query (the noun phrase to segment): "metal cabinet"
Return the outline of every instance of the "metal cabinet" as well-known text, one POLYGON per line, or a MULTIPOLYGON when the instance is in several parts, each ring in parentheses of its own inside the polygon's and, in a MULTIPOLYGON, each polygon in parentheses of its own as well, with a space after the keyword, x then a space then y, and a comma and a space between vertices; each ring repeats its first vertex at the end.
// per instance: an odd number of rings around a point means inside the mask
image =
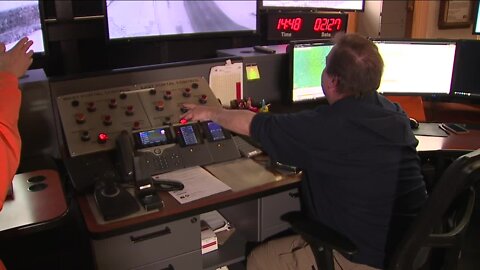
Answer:
POLYGON ((173 269, 202 269, 200 229, 199 217, 195 216, 131 232, 99 240, 92 240, 92 246, 95 258, 97 269, 102 270, 113 269, 117 270, 126 269, 153 269, 148 265, 155 265, 155 269, 163 269, 159 265, 179 265, 173 269), (183 264, 179 258, 184 255, 192 263, 184 268, 183 264))

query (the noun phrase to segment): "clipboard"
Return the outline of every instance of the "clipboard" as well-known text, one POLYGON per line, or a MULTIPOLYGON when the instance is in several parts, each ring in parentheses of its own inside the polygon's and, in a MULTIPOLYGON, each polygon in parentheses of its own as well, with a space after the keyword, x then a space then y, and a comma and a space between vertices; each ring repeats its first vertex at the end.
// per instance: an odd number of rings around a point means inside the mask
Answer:
POLYGON ((243 62, 236 63, 232 63, 231 60, 227 60, 225 65, 211 67, 210 72, 209 79, 210 87, 215 95, 220 101, 223 105, 229 105, 231 100, 239 100, 243 99, 243 62))

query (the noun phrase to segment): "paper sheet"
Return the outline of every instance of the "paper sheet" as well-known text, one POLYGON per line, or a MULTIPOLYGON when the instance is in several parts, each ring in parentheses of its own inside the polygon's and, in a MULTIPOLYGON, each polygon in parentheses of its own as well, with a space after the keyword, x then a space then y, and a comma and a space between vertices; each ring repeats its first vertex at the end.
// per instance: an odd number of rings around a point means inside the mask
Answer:
POLYGON ((227 60, 226 64, 222 66, 215 66, 210 69, 210 74, 209 79, 210 87, 215 95, 221 102, 225 106, 229 106, 231 100, 238 100, 243 98, 243 63, 233 63, 229 60, 227 60))
POLYGON ((231 188, 216 178, 207 171, 201 167, 196 166, 153 176, 154 180, 175 180, 184 184, 184 189, 182 190, 169 192, 179 203, 183 204, 219 193, 225 191, 230 190, 231 188))

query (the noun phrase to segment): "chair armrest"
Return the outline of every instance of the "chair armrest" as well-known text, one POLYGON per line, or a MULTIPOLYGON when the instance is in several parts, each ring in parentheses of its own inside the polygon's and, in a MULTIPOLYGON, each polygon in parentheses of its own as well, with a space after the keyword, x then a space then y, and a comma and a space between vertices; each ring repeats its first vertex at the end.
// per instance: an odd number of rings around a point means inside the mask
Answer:
POLYGON ((433 247, 446 247, 456 245, 459 240, 458 238, 464 233, 469 223, 473 210, 475 202, 475 190, 472 188, 470 188, 469 193, 467 204, 465 210, 461 219, 455 227, 448 232, 442 233, 432 233, 427 237, 426 241, 426 245, 433 247))
POLYGON ((325 225, 308 217, 301 212, 297 211, 289 212, 281 216, 281 219, 289 223, 294 231, 301 235, 307 242, 314 241, 318 246, 322 246, 337 250, 338 251, 345 255, 350 256, 357 253, 358 249, 352 241, 345 236, 325 225))

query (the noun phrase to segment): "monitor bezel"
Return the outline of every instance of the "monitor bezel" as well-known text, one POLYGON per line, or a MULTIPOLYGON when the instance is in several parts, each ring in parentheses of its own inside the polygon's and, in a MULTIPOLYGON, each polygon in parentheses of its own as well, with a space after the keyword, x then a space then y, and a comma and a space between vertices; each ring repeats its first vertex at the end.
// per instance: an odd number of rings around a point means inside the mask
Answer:
POLYGON ((259 10, 264 12, 275 11, 313 11, 315 12, 320 11, 341 12, 364 12, 365 10, 365 1, 367 0, 360 0, 362 3, 362 8, 360 9, 340 9, 336 8, 320 7, 315 7, 293 6, 288 6, 290 7, 282 6, 265 6, 264 4, 264 0, 257 0, 257 5, 259 10))
POLYGON ((107 43, 119 43, 142 42, 163 41, 182 40, 204 38, 214 38, 246 36, 252 36, 259 35, 260 24, 259 11, 258 0, 256 3, 256 18, 255 29, 251 30, 222 31, 220 32, 203 32, 191 33, 169 34, 146 36, 130 37, 114 38, 110 38, 110 34, 109 30, 108 19, 107 0, 103 0, 104 23, 105 37, 107 43))
POLYGON ((283 103, 288 105, 297 104, 303 104, 316 103, 326 101, 326 97, 324 96, 318 98, 305 100, 293 101, 293 88, 294 80, 293 76, 294 54, 294 47, 303 45, 308 46, 331 46, 335 44, 329 39, 328 40, 324 39, 311 39, 309 40, 298 40, 290 41, 287 46, 286 51, 288 59, 288 69, 289 87, 285 90, 286 92, 282 95, 283 99, 283 103))
POLYGON ((472 34, 475 35, 480 35, 480 1, 476 1, 475 6, 474 4, 473 14, 474 20, 473 18, 472 34), (478 27, 478 32, 477 29, 477 25, 478 27))
MULTIPOLYGON (((376 45, 381 42, 382 43, 401 43, 424 44, 436 44, 440 45, 445 44, 454 44, 455 46, 454 60, 453 63, 449 90, 447 93, 433 92, 421 92, 423 93, 417 92, 380 92, 378 88, 377 91, 378 93, 385 96, 418 96, 428 98, 443 98, 452 96, 452 91, 454 70, 456 62, 456 58, 455 58, 457 51, 457 41, 452 39, 371 39, 376 45)), ((382 74, 382 80, 384 75, 382 74)))
MULTIPOLYGON (((465 46, 468 46, 468 43, 477 43, 480 50, 480 40, 458 40, 457 43, 455 63, 452 78, 451 96, 454 98, 457 98, 469 100, 480 100, 480 85, 477 92, 469 91, 467 93, 465 89, 456 88, 458 80, 460 82, 459 73, 463 70, 459 70, 460 60, 462 58, 466 59, 467 57, 463 56, 465 48, 465 46)), ((475 59, 471 60, 474 61, 475 59)))

